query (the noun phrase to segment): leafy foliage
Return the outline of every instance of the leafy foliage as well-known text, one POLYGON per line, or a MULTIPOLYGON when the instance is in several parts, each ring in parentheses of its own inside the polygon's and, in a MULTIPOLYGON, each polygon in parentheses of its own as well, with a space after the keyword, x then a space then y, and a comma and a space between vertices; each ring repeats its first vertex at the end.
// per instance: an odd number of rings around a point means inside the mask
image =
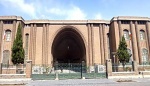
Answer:
POLYGON ((17 34, 13 44, 12 51, 12 59, 11 59, 14 65, 15 64, 21 64, 19 63, 23 64, 24 62, 24 56, 25 58, 24 53, 23 45, 22 36, 22 28, 20 24, 19 25, 17 30, 17 34))
POLYGON ((128 51, 127 49, 127 45, 124 37, 124 35, 120 41, 119 46, 117 52, 117 56, 120 62, 122 63, 124 69, 125 64, 128 62, 129 62, 129 60, 131 56, 128 51))

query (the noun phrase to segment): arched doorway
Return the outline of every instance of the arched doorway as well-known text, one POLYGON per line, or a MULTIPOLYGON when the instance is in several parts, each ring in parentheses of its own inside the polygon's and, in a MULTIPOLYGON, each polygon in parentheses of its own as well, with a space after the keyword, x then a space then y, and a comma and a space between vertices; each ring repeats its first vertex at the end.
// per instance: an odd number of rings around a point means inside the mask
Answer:
POLYGON ((85 45, 82 38, 79 33, 75 30, 71 28, 66 28, 62 30, 56 35, 56 37, 54 39, 52 46, 53 64, 54 63, 56 62, 61 63, 81 63, 83 60, 85 63, 86 59, 86 54, 85 45))

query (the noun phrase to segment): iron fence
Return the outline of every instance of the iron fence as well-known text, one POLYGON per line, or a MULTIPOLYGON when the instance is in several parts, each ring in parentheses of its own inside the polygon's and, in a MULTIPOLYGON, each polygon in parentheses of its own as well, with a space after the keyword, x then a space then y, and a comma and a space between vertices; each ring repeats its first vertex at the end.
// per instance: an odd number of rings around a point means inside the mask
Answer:
POLYGON ((100 65, 90 66, 87 67, 85 63, 55 63, 53 67, 52 67, 49 65, 33 65, 32 68, 32 79, 36 80, 47 79, 55 79, 57 77, 56 74, 58 74, 58 77, 60 79, 79 79, 84 77, 85 78, 106 78, 106 69, 104 65, 100 65))

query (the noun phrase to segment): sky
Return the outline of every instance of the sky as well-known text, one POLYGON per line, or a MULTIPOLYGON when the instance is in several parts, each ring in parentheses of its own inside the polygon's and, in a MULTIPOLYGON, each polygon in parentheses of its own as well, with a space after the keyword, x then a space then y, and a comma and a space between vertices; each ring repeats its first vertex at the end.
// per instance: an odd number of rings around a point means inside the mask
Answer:
POLYGON ((60 20, 79 20, 96 19, 100 19, 109 20, 114 17, 119 16, 135 16, 150 17, 150 0, 0 0, 0 16, 8 16, 10 15, 21 16, 26 20, 37 19, 41 19, 60 20))

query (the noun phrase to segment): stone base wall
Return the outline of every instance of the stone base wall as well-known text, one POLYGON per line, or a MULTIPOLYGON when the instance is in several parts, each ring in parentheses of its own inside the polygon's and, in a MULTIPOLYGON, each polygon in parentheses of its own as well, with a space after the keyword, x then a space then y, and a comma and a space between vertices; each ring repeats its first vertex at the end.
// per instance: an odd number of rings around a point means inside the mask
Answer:
POLYGON ((16 69, 2 69, 2 74, 16 74, 16 69))
POLYGON ((123 66, 117 66, 112 68, 113 72, 125 72, 123 71, 129 72, 133 71, 132 65, 127 65, 126 67, 125 65, 125 70, 123 70, 123 66))
POLYGON ((112 76, 129 76, 138 75, 134 72, 114 72, 113 71, 112 76))
POLYGON ((150 65, 139 65, 138 67, 138 71, 150 71, 150 65))
POLYGON ((0 74, 0 79, 14 79, 27 78, 25 76, 27 75, 24 74, 0 74))

